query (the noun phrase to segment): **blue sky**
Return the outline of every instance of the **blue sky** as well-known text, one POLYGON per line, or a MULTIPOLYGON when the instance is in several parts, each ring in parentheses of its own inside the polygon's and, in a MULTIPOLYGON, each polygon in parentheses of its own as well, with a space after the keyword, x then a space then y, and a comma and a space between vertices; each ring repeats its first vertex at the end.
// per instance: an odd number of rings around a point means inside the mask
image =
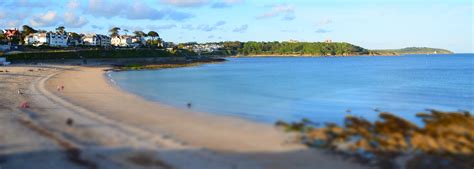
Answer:
POLYGON ((327 39, 352 43, 370 49, 397 48, 412 46, 421 46, 445 48, 457 52, 474 52, 473 41, 473 10, 474 6, 471 0, 291 0, 147 0, 16 0, 0 0, 0 28, 20 27, 25 24, 30 25, 38 29, 52 30, 56 27, 62 25, 66 26, 66 30, 85 33, 92 32, 107 34, 108 29, 115 26, 130 30, 129 34, 135 30, 149 31, 156 30, 165 41, 182 42, 196 41, 200 42, 238 40, 243 41, 283 41, 292 39, 302 41, 323 41, 327 39))

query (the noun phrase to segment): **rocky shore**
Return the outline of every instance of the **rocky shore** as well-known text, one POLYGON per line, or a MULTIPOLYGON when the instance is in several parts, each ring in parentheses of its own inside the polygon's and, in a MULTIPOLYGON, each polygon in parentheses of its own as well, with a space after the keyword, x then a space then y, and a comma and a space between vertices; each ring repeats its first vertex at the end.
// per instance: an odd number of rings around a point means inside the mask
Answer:
POLYGON ((290 131, 295 131, 301 133, 300 139, 309 146, 332 150, 334 152, 358 159, 360 162, 384 168, 404 168, 408 169, 427 168, 469 168, 474 166, 474 117, 468 112, 444 112, 436 110, 429 110, 429 113, 420 113, 416 115, 424 121, 423 126, 418 126, 406 120, 389 113, 384 112, 380 113, 380 120, 373 122, 368 121, 362 118, 350 116, 346 117, 343 127, 335 124, 327 124, 323 127, 316 126, 314 123, 307 119, 297 123, 290 124, 282 122, 276 124, 283 127, 290 131))

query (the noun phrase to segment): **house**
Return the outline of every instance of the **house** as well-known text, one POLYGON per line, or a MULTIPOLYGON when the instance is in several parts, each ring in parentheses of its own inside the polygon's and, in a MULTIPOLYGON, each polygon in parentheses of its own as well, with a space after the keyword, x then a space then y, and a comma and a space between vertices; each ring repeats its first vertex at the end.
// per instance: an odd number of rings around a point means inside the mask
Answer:
POLYGON ((224 47, 222 44, 216 43, 207 43, 205 44, 188 44, 184 46, 184 49, 192 50, 192 51, 197 53, 206 52, 212 52, 217 51, 224 47))
POLYGON ((20 31, 18 29, 14 28, 15 29, 7 29, 3 31, 3 33, 8 40, 11 40, 16 37, 19 38, 20 38, 21 34, 20 36, 20 31))
POLYGON ((82 39, 84 45, 93 46, 98 46, 107 47, 111 45, 111 38, 105 35, 95 34, 87 34, 89 35, 85 35, 82 39))
POLYGON ((99 46, 105 47, 109 47, 111 44, 111 38, 109 36, 103 35, 98 34, 97 36, 99 40, 99 46))
POLYGON ((133 43, 132 37, 131 36, 123 35, 121 36, 116 36, 111 39, 111 44, 112 46, 123 47, 131 47, 133 43))
POLYGON ((35 46, 48 45, 49 43, 48 33, 32 33, 34 34, 30 34, 24 38, 25 45, 31 45, 35 46))
POLYGON ((132 37, 132 43, 137 44, 141 44, 139 45, 145 46, 146 45, 146 41, 144 37, 140 37, 134 36, 136 37, 132 37))
POLYGON ((67 47, 68 45, 68 36, 65 34, 59 34, 50 32, 48 33, 34 33, 29 35, 24 38, 24 41, 26 45, 31 45, 36 46, 47 45, 57 47, 67 47))
POLYGON ((68 46, 76 46, 83 45, 83 42, 81 38, 77 39, 78 38, 69 38, 68 41, 68 46))
POLYGON ((83 43, 82 39, 80 35, 78 37, 77 35, 75 36, 70 32, 68 32, 68 45, 70 46, 74 46, 83 45, 83 43))
POLYGON ((100 43, 96 35, 94 34, 87 34, 89 35, 85 35, 82 39, 82 40, 84 44, 84 45, 93 46, 98 46, 99 42, 100 43))
POLYGON ((60 47, 67 47, 68 45, 68 38, 67 34, 48 33, 49 37, 49 46, 60 47))

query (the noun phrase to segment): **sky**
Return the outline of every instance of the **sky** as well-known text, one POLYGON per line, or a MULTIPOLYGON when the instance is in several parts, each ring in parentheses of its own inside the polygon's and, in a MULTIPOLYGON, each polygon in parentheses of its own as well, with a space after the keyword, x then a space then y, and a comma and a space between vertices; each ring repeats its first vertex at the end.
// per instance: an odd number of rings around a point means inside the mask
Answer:
POLYGON ((329 40, 347 42, 370 49, 384 49, 410 47, 414 46, 444 48, 460 53, 474 53, 473 36, 473 2, 469 0, 108 0, 107 0, 0 0, 0 28, 19 28, 23 25, 29 25, 36 29, 53 30, 59 26, 65 26, 67 31, 72 31, 80 33, 92 33, 109 34, 108 30, 113 27, 120 27, 123 34, 130 34, 137 29, 145 32, 156 30, 164 40, 178 43, 185 42, 248 41, 281 41, 294 40, 311 42, 329 40), (126 28, 129 32, 123 32, 126 28))

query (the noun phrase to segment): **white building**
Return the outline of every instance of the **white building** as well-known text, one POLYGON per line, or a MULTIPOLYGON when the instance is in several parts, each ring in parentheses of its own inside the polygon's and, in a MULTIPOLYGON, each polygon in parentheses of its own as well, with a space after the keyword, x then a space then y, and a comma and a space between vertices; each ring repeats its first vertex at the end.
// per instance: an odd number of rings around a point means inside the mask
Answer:
POLYGON ((65 34, 59 34, 53 33, 49 33, 49 46, 66 47, 68 46, 68 36, 65 34))
POLYGON ((85 36, 84 36, 82 40, 84 44, 84 45, 95 46, 101 46, 106 47, 111 45, 111 38, 105 35, 95 34, 89 34, 85 36))
POLYGON ((138 37, 134 36, 136 37, 132 37, 132 43, 139 44, 145 46, 146 44, 146 39, 143 37, 138 37))
POLYGON ((27 36, 26 36, 24 40, 26 45, 31 45, 36 46, 47 45, 57 47, 67 47, 68 45, 68 36, 64 34, 48 33, 34 33, 27 36))
POLYGON ((123 47, 128 47, 132 46, 133 42, 133 41, 131 36, 123 35, 121 36, 116 36, 111 39, 111 44, 112 46, 123 47))
POLYGON ((197 53, 206 52, 212 52, 217 51, 225 46, 221 45, 223 44, 213 43, 208 43, 206 44, 199 44, 187 45, 186 44, 185 49, 190 49, 195 52, 197 53))
POLYGON ((109 36, 103 35, 97 35, 100 42, 99 45, 105 47, 109 47, 111 44, 111 38, 109 36))
POLYGON ((43 45, 49 45, 49 37, 48 33, 34 33, 27 36, 26 36, 24 40, 26 45, 40 46, 43 45))

